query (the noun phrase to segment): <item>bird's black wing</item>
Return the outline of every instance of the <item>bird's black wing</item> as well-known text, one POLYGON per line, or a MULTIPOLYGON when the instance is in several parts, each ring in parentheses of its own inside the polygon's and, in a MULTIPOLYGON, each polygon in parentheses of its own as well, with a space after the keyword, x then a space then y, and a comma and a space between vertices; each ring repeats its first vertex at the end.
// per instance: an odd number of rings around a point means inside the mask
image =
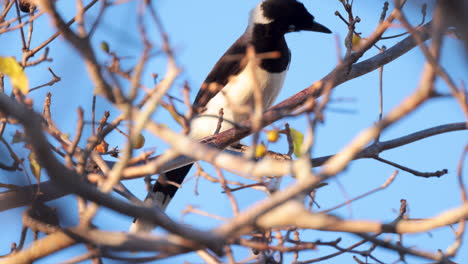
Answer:
MULTIPOLYGON (((194 109, 199 110, 205 107, 209 100, 211 100, 228 82, 230 77, 240 73, 244 67, 241 62, 245 54, 248 42, 244 36, 241 36, 225 53, 219 60, 208 75, 205 80, 197 95, 193 105, 194 109)), ((163 205, 169 202, 172 197, 173 197, 179 188, 174 185, 162 183, 158 181, 153 187, 153 191, 161 201, 158 201, 163 205)), ((182 183, 193 164, 189 164, 182 167, 165 173, 167 179, 179 185, 182 183)))
POLYGON ((241 36, 225 53, 218 61, 206 78, 199 91, 194 101, 193 106, 196 111, 203 109, 206 105, 228 82, 231 77, 237 75, 244 69, 245 65, 242 65, 242 60, 245 55, 248 42, 245 36, 241 36))

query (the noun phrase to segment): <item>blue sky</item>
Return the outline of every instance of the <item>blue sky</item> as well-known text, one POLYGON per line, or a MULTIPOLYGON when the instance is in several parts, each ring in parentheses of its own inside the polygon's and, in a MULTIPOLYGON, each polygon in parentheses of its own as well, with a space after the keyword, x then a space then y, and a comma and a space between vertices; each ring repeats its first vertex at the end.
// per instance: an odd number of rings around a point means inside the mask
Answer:
MULTIPOLYGON (((409 201, 409 218, 427 218, 459 205, 461 200, 456 178, 456 167, 468 135, 466 130, 433 137, 393 150, 382 153, 382 157, 420 171, 433 171, 446 168, 450 172, 442 178, 419 178, 402 171, 390 187, 369 197, 356 202, 332 213, 345 218, 390 221, 397 216, 400 198, 409 201)), ((256 1, 231 1, 221 0, 183 1, 155 1, 155 5, 169 34, 179 64, 184 70, 176 85, 170 91, 171 95, 180 96, 183 82, 188 81, 193 90, 190 96, 195 97, 196 91, 215 62, 246 28, 249 10, 256 5, 256 1)), ((337 37, 342 49, 347 27, 333 14, 337 10, 345 14, 338 1, 309 1, 303 3, 318 21, 331 29, 334 35, 305 32, 288 34, 287 40, 292 53, 292 61, 284 87, 277 100, 281 101, 305 88, 328 73, 337 63, 337 37)), ((318 127, 313 153, 315 157, 331 154, 340 150, 362 130, 372 125, 378 119, 378 72, 377 71, 343 84, 334 90, 332 98, 348 100, 333 102, 325 113, 325 122, 318 127)), ((32 93, 37 111, 41 111, 43 98, 49 90, 53 93, 53 117, 64 132, 74 134, 77 106, 83 107, 89 121, 93 86, 89 81, 84 66, 76 52, 59 38, 51 46, 52 64, 26 70, 32 87, 50 80, 46 66, 50 66, 63 80, 59 83, 32 93)), ((321 208, 326 209, 382 185, 396 168, 372 160, 353 161, 346 170, 317 193, 317 201, 321 208)), ((142 47, 136 28, 135 3, 127 3, 110 10, 93 38, 93 42, 100 61, 109 60, 99 49, 99 42, 106 41, 120 56, 130 56, 123 63, 124 67, 132 65, 141 53, 142 47)), ((454 122, 462 122, 464 118, 455 100, 449 98, 433 99, 383 133, 382 140, 388 140, 434 126, 454 122)), ((400 101, 416 89, 424 61, 422 53, 415 49, 384 68, 384 113, 396 106, 400 101)), ((175 219, 181 219, 181 211, 189 204, 206 211, 225 216, 232 216, 230 205, 218 185, 201 180, 198 187, 199 195, 194 194, 194 178, 184 185, 166 212, 175 219)), ((466 57, 462 55, 461 46, 455 39, 448 38, 442 53, 442 64, 452 76, 457 84, 468 81, 466 57)), ((404 245, 433 251, 444 250, 453 242, 454 236, 449 227, 427 233, 404 236, 404 245)), ((355 2, 354 13, 362 19, 356 30, 368 36, 375 27, 381 12, 382 1, 363 0, 355 2)), ((126 230, 132 219, 103 209, 97 216, 95 223, 105 230, 126 230)), ((20 230, 18 224, 22 208, 1 213, 2 222, 10 226, 5 237, 17 240, 20 230)), ((305 241, 331 240, 344 236, 344 247, 358 241, 352 236, 325 232, 307 231, 300 234, 305 241)), ((15 33, 0 37, 1 56, 16 55, 19 59, 20 49, 17 45, 20 35, 15 33)), ((164 74, 166 59, 157 55, 146 68, 144 84, 152 86, 151 72, 164 74)), ((240 191, 236 194, 242 209, 265 197, 262 193, 255 191, 240 191)), ((37 34, 33 39, 33 47, 51 34, 50 21, 43 19, 34 25, 37 34)), ((188 215, 182 220, 201 228, 215 227, 219 222, 202 216, 188 215)), ((75 201, 74 197, 66 197, 52 204, 68 206, 66 219, 76 219, 75 201)), ((49 263, 79 254, 84 248, 75 247, 38 263, 49 263)), ((275 125, 281 127, 286 121, 297 130, 305 131, 306 123, 304 117, 278 121, 275 125)), ((164 110, 159 109, 153 118, 174 128, 179 129, 164 110)), ((155 148, 159 154, 166 148, 164 143, 147 134, 147 149, 155 148)), ((321 246, 318 250, 301 254, 301 259, 309 259, 335 252, 321 246)), ((140 197, 144 197, 144 185, 141 179, 125 183, 140 197)), ((65 17, 69 18, 74 11, 74 2, 59 1, 59 5, 65 17)), ((397 255, 379 249, 375 255, 384 261, 396 261, 397 255)), ((111 146, 122 145, 125 139, 117 132, 107 138, 111 146)), ((406 9, 412 23, 417 24, 421 18, 416 8, 410 7, 406 9)), ((191 253, 172 260, 179 262, 183 260, 200 263, 200 259, 191 253)), ((455 260, 462 263, 468 260, 468 251, 465 245, 455 260)), ((286 141, 282 140, 270 149, 282 152, 287 152, 286 141)), ((98 99, 98 116, 110 108, 102 99, 98 99)), ((440 80, 435 84, 438 92, 449 93, 447 86, 440 80)), ((352 255, 348 254, 337 258, 333 262, 351 262, 352 255)), ((238 249, 239 260, 249 254, 248 250, 238 249)), ((1 243, 0 250, 5 253, 10 243, 1 243)), ((90 12, 86 17, 91 20, 95 18, 96 12, 90 12)), ((397 39, 383 42, 389 48, 397 39)), ((408 259, 412 263, 425 263, 420 259, 408 259)), ((290 183, 292 179, 284 179, 282 187, 290 183)), ((390 33, 401 32, 401 28, 393 28, 390 33)), ((0 174, 0 181, 4 182, 7 176, 0 174)), ((153 40, 159 44, 158 36, 154 33, 153 40)), ((379 53, 374 49, 366 57, 379 53)), ((232 175, 227 176, 234 180, 243 180, 232 175)), ((118 112, 113 109, 111 117, 116 117, 118 112)), ((20 146, 15 146, 18 151, 25 153, 20 146)), ((213 172, 207 164, 207 172, 213 172)))

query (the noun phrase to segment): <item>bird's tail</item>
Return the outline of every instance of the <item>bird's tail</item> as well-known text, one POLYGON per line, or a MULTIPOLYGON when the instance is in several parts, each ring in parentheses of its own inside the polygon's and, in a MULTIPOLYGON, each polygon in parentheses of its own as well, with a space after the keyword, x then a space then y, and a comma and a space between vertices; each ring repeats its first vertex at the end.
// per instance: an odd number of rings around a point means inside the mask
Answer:
MULTIPOLYGON (((179 188, 173 184, 166 183, 162 183, 158 181, 153 185, 153 192, 148 194, 144 202, 147 206, 158 207, 165 210, 167 206, 179 188)), ((192 163, 165 173, 168 182, 169 181, 177 184, 178 185, 182 184, 186 176, 191 168, 193 164, 192 163)), ((130 227, 130 233, 148 233, 152 231, 156 226, 153 224, 148 222, 141 219, 135 218, 133 222, 130 227)))

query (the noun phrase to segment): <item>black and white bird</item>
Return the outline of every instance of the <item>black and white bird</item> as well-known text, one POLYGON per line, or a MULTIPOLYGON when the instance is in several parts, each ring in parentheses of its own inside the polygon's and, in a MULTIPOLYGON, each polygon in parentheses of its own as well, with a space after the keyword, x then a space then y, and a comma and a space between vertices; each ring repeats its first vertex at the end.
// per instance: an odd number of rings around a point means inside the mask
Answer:
MULTIPOLYGON (((190 137, 197 139, 212 135, 216 131, 219 121, 218 115, 221 108, 223 109, 223 120, 220 131, 226 130, 250 118, 250 114, 237 110, 245 106, 253 108, 255 89, 261 89, 264 109, 271 106, 283 85, 290 62, 291 56, 285 38, 285 33, 301 31, 313 31, 325 33, 332 33, 329 29, 314 21, 314 17, 308 12, 302 3, 295 0, 262 0, 251 12, 249 22, 246 30, 218 61, 207 77, 197 95, 193 105, 197 115, 190 124, 190 137), (277 56, 266 56, 258 61, 250 60, 245 63, 244 57, 249 46, 253 47, 256 54, 275 52, 277 56)), ((174 185, 157 182, 153 188, 153 194, 148 196, 147 201, 152 200, 152 204, 156 204, 164 209, 175 194, 178 188, 174 185)), ((191 168, 191 164, 165 173, 166 178, 170 181, 181 184, 191 168)), ((150 232, 154 226, 141 220, 136 219, 130 228, 131 232, 150 232)))

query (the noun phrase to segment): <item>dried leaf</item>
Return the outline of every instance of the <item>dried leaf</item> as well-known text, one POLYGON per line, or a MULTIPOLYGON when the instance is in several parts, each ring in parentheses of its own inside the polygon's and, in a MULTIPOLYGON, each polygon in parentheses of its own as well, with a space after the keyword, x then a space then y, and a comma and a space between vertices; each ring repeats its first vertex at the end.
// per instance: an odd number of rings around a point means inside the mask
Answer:
POLYGON ((37 161, 35 156, 34 152, 30 152, 30 153, 28 156, 28 158, 30 169, 33 174, 39 183, 40 180, 41 172, 41 167, 37 161))
POLYGON ((132 141, 132 147, 135 149, 139 149, 143 147, 145 143, 145 137, 141 134, 139 134, 137 138, 133 143, 132 141))

